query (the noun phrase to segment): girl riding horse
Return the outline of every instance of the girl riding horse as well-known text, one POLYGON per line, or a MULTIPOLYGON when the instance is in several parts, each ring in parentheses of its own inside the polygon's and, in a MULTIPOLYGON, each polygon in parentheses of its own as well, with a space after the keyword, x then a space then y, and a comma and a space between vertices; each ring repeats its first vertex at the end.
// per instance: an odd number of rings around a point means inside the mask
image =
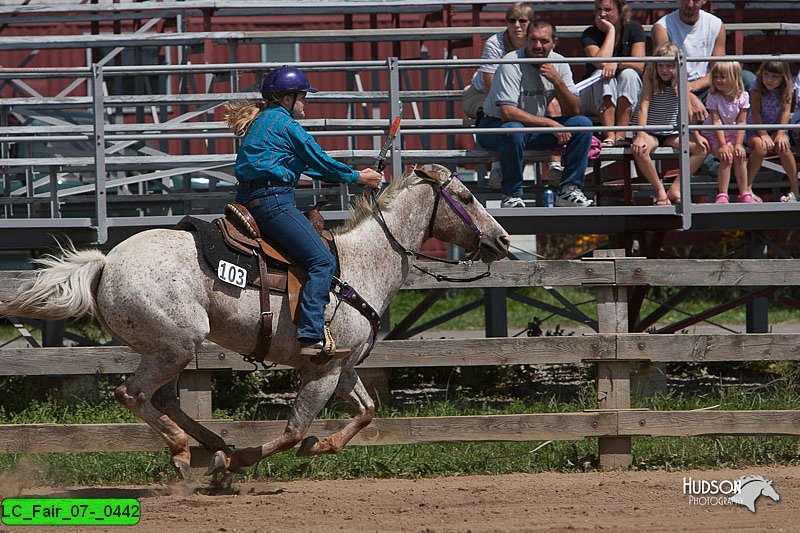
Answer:
POLYGON ((331 158, 294 118, 304 118, 307 93, 317 92, 303 72, 296 68, 285 65, 268 73, 262 83, 263 104, 248 102, 229 102, 225 107, 230 111, 225 120, 237 135, 243 135, 235 165, 235 174, 238 181, 237 203, 246 205, 259 227, 260 232, 284 247, 299 264, 307 270, 308 277, 299 300, 300 313, 297 334, 303 356, 314 357, 324 351, 332 351, 332 343, 325 344, 324 315, 336 262, 308 220, 295 205, 295 188, 302 174, 329 182, 342 182, 379 188, 383 174, 369 168, 359 171, 331 158))

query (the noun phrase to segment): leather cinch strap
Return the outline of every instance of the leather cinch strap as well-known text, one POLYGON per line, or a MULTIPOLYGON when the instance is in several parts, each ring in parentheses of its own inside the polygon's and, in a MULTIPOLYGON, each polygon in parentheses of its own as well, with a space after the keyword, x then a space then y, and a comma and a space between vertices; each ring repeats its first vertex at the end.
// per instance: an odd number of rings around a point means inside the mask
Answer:
POLYGON ((273 314, 270 308, 269 296, 270 294, 269 289, 267 265, 263 255, 256 254, 258 258, 259 272, 261 282, 260 299, 260 329, 258 335, 256 346, 250 358, 259 363, 263 362, 269 351, 272 339, 272 328, 273 314))

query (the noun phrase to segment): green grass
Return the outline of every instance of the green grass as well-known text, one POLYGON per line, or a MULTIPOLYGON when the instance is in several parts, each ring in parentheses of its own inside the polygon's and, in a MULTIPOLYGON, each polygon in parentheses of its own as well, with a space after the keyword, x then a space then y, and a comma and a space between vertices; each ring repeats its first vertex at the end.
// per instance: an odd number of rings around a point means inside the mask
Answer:
MULTIPOLYGON (((512 334, 524 330, 535 316, 543 321, 542 328, 553 331, 558 325, 563 329, 578 328, 581 324, 507 298, 507 311, 509 330, 512 334)), ((659 324, 673 323, 700 312, 709 309, 741 294, 741 290, 734 288, 699 289, 696 297, 683 302, 674 310, 669 312, 660 320, 659 324)), ((452 289, 417 321, 418 325, 472 302, 483 298, 483 291, 479 289, 452 289)), ((429 292, 422 290, 403 290, 390 303, 390 319, 392 328, 421 302, 429 292)), ((591 319, 597 319, 594 289, 577 287, 558 287, 558 292, 575 305, 591 319)), ((479 307, 433 328, 433 330, 480 330, 484 328, 484 309, 479 307)), ((798 321, 797 310, 770 301, 769 318, 771 324, 798 321)), ((671 288, 657 288, 648 292, 641 314, 645 316, 654 310, 677 289, 671 288)), ((745 321, 745 306, 740 306, 709 319, 715 323, 730 325, 743 325, 745 321)), ((560 302, 542 287, 529 287, 518 290, 521 295, 561 308, 560 302)), ((69 327, 84 336, 95 339, 106 338, 95 326, 82 322, 69 327)), ((11 339, 19 336, 14 327, 0 324, 0 339, 11 339)), ((42 340, 39 330, 31 330, 35 339, 42 340)))
MULTIPOLYGON (((507 309, 509 329, 512 333, 525 328, 534 316, 544 321, 541 328, 553 330, 557 324, 568 330, 580 326, 580 323, 558 316, 552 316, 547 312, 508 298, 507 309)), ((659 324, 673 323, 713 307, 741 294, 739 289, 725 288, 709 295, 709 290, 698 291, 697 297, 683 302, 676 309, 669 312, 660 320, 659 324)), ((483 291, 479 289, 454 289, 441 299, 416 322, 420 324, 483 297, 483 291)), ((393 327, 423 300, 428 291, 411 290, 400 292, 390 303, 390 316, 393 327)), ((590 318, 596 319, 595 293, 592 289, 576 287, 559 287, 558 291, 590 318)), ((433 330, 465 330, 484 329, 484 312, 482 307, 453 318, 433 330)), ((770 301, 769 314, 770 323, 798 321, 797 310, 770 301)), ((649 292, 642 309, 642 317, 659 307, 659 303, 665 301, 676 289, 659 288, 649 292)), ((745 307, 741 306, 719 314, 711 319, 714 323, 740 325, 745 324, 745 307)), ((548 291, 540 287, 529 287, 518 290, 519 294, 559 307, 563 307, 548 291)))
MULTIPOLYGON (((296 459, 291 452, 269 457, 237 479, 259 479, 277 481, 298 479, 396 478, 416 478, 438 476, 542 472, 546 471, 573 472, 597 470, 598 466, 596 438, 575 441, 549 442, 494 442, 393 446, 348 446, 339 455, 296 459)), ((678 469, 760 465, 798 464, 798 440, 793 437, 719 437, 663 438, 635 437, 633 441, 632 469, 678 469)), ((105 485, 166 482, 174 478, 166 451, 150 453, 55 453, 28 455, 12 454, 0 455, 0 473, 11 474, 19 470, 36 483, 105 485)), ((439 416, 565 412, 578 412, 597 405, 588 379, 572 397, 533 393, 524 400, 500 395, 478 396, 465 389, 454 388, 443 400, 421 402, 409 408, 379 406, 378 417, 439 416)), ((665 410, 694 409, 716 405, 721 409, 799 409, 798 387, 790 373, 768 385, 750 387, 707 387, 707 391, 693 395, 676 394, 635 399, 635 406, 665 410)), ((93 402, 79 401, 65 404, 50 400, 38 401, 18 412, 0 411, 1 423, 88 423, 133 421, 131 415, 108 398, 93 402)), ((244 401, 228 410, 216 410, 215 416, 246 420, 278 417, 277 413, 259 411, 259 401, 244 401)), ((342 418, 350 415, 340 401, 332 401, 322 414, 322 418, 342 418)))

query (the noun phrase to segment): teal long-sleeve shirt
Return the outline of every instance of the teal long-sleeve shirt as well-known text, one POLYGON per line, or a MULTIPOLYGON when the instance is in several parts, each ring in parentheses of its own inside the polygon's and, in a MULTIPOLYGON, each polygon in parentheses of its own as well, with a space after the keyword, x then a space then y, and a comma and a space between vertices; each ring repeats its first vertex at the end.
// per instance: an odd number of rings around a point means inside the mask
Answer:
POLYGON ((235 176, 242 183, 254 180, 266 180, 282 182, 292 186, 296 185, 302 173, 311 178, 332 182, 356 183, 360 176, 359 172, 327 155, 319 145, 299 123, 294 120, 286 109, 280 106, 271 106, 260 113, 244 136, 237 155, 235 166, 235 176))

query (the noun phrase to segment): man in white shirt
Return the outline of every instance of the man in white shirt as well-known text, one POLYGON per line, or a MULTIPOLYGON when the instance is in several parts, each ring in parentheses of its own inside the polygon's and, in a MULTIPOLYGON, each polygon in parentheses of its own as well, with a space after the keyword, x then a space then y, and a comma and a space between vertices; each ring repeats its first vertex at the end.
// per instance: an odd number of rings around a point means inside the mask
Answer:
MULTIPOLYGON (((724 23, 717 17, 703 10, 706 0, 678 0, 679 9, 662 17, 652 27, 653 49, 667 42, 673 42, 685 56, 722 56, 726 54, 726 36, 724 23)), ((702 123, 708 114, 704 104, 705 96, 711 84, 709 62, 687 62, 687 69, 689 84, 690 113, 696 123, 702 123)), ((743 80, 747 91, 755 77, 750 71, 744 71, 743 80)))
MULTIPOLYGON (((480 128, 504 128, 582 126, 590 127, 592 123, 588 118, 580 115, 580 102, 569 65, 565 63, 505 63, 499 65, 484 103, 484 115, 480 124, 480 128), (558 99, 563 117, 546 117, 547 106, 554 99, 558 99)), ((586 198, 582 191, 592 136, 591 132, 517 133, 511 132, 504 134, 477 134, 477 141, 484 149, 498 152, 502 170, 502 207, 524 207, 523 196, 524 150, 549 150, 565 144, 564 170, 555 201, 555 206, 576 207, 588 207, 594 203, 586 198)), ((529 23, 525 46, 506 55, 503 59, 544 58, 564 58, 553 51, 557 41, 555 26, 548 22, 540 19, 529 23)))

